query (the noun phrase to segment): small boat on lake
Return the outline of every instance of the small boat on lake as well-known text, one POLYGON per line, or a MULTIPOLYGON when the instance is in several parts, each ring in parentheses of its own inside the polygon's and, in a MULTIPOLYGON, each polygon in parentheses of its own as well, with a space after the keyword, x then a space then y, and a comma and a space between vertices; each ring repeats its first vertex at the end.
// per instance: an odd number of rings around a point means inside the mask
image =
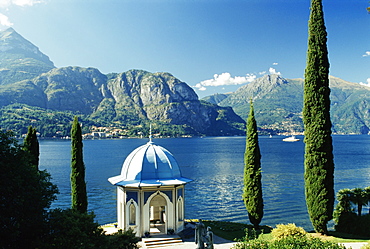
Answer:
POLYGON ((293 142, 300 141, 300 139, 296 138, 293 134, 292 136, 284 138, 283 141, 288 142, 293 142))

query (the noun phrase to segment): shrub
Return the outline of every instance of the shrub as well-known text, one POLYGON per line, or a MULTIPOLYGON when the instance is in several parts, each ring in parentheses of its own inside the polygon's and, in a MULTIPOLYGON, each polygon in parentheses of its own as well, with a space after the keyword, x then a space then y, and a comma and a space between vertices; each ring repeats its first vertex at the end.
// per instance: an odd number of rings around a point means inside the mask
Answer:
POLYGON ((314 249, 345 249, 345 247, 334 242, 327 241, 323 241, 318 238, 315 238, 307 236, 300 236, 296 237, 292 236, 288 236, 279 240, 275 240, 269 241, 258 238, 253 240, 248 240, 237 243, 233 248, 236 249, 314 249))
POLYGON ((314 238, 309 236, 305 236, 297 237, 289 236, 285 238, 280 240, 274 240, 269 244, 268 249, 322 249, 345 249, 345 246, 337 244, 338 243, 328 241, 324 241, 318 238, 314 238))
POLYGON ((119 249, 137 249, 138 247, 137 243, 139 240, 131 229, 123 232, 122 229, 111 235, 106 235, 100 225, 94 221, 95 215, 92 213, 83 213, 70 209, 53 209, 48 214, 48 225, 49 232, 44 239, 42 248, 49 249, 93 249, 97 248, 102 249, 114 248, 119 249))
POLYGON ((367 237, 370 236, 370 214, 359 216, 354 213, 342 213, 339 217, 338 222, 335 226, 335 230, 338 232, 346 233, 350 234, 363 236, 367 237))
POLYGON ((306 236, 307 232, 301 227, 297 227, 294 223, 290 223, 285 225, 283 224, 278 224, 276 228, 271 231, 272 235, 275 240, 279 240, 291 237, 295 238, 302 237, 306 236))
POLYGON ((139 243, 139 238, 135 237, 135 233, 131 229, 124 231, 120 229, 118 232, 107 236, 108 240, 108 245, 110 246, 106 248, 125 249, 135 249, 139 248, 137 244, 138 241, 139 243))
POLYGON ((269 242, 265 240, 259 238, 257 239, 249 240, 246 235, 246 237, 247 239, 243 241, 240 241, 231 248, 236 249, 266 249, 270 248, 269 246, 269 242))
POLYGON ((370 249, 370 243, 364 245, 359 249, 370 249))
POLYGON ((45 237, 44 248, 66 249, 64 248, 73 249, 85 249, 102 248, 105 244, 105 236, 103 230, 99 226, 99 224, 94 221, 95 215, 92 213, 82 213, 69 209, 64 210, 60 209, 53 209, 48 214, 48 218, 49 234, 45 237))

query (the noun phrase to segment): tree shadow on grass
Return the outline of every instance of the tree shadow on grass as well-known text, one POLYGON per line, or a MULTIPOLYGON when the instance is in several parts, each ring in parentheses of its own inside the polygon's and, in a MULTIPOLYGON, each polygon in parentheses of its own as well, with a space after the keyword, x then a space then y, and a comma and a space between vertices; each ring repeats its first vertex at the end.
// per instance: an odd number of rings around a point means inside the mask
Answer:
POLYGON ((254 229, 253 225, 246 224, 242 223, 229 222, 219 221, 203 221, 205 220, 201 221, 204 223, 206 227, 210 226, 214 234, 225 239, 232 241, 237 241, 243 238, 248 234, 248 237, 252 237, 250 239, 256 238, 257 237, 261 234, 267 234, 271 233, 272 229, 272 227, 264 225, 262 227, 261 225, 259 229, 254 229))

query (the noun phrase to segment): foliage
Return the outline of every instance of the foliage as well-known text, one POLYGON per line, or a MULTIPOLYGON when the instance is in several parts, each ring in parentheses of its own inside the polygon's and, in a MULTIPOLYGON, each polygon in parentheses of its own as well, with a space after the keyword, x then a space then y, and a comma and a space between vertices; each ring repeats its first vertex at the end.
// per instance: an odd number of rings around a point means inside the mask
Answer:
POLYGON ((250 105, 251 105, 250 112, 248 117, 247 126, 247 133, 246 150, 244 156, 244 161, 245 165, 244 170, 244 185, 243 192, 242 196, 247 210, 250 221, 257 229, 263 217, 263 204, 261 176, 261 156, 258 141, 257 125, 255 120, 252 99, 250 105))
POLYGON ((353 192, 349 189, 342 189, 340 190, 339 190, 336 197, 337 197, 337 199, 338 203, 336 207, 333 215, 334 217, 334 221, 337 222, 338 222, 338 218, 341 213, 348 213, 353 212, 352 204, 351 201, 353 198, 353 192))
POLYGON ((309 236, 288 236, 278 240, 267 240, 260 237, 260 238, 250 240, 246 237, 243 241, 238 242, 233 248, 236 249, 313 249, 311 248, 320 249, 345 249, 345 247, 334 242, 329 241, 325 241, 309 236))
POLYGON ((333 150, 331 132, 330 110, 329 67, 327 45, 327 34, 325 26, 321 0, 311 0, 311 13, 309 21, 309 32, 308 43, 307 62, 305 74, 303 116, 305 132, 305 184, 306 203, 311 221, 316 232, 327 234, 327 222, 332 219, 334 203, 334 173, 333 150))
POLYGON ((357 235, 366 236, 370 236, 370 214, 362 215, 361 211, 363 206, 368 204, 370 200, 369 187, 363 189, 359 188, 349 189, 342 189, 338 191, 337 196, 338 203, 333 214, 335 223, 336 223, 335 228, 337 232, 347 233, 357 235), (354 207, 357 207, 357 215, 356 215, 354 207))
POLYGON ((102 229, 100 228, 98 223, 94 222, 95 215, 92 213, 83 213, 70 209, 63 210, 61 209, 54 209, 49 212, 47 217, 49 233, 46 236, 44 240, 44 248, 59 248, 61 249, 66 248, 73 249, 104 248, 105 240, 105 236, 102 229))
POLYGON ((83 148, 81 127, 78 121, 78 117, 75 117, 72 125, 71 134, 72 142, 71 140, 72 145, 71 158, 71 173, 72 209, 78 211, 82 213, 86 213, 88 204, 87 199, 86 185, 85 178, 85 166, 83 160, 83 148))
MULTIPOLYGON (((364 245, 359 249, 370 249, 370 243, 364 245)), ((370 12, 370 9, 369 10, 370 12)))
POLYGON ((31 165, 33 165, 37 168, 38 168, 39 162, 39 145, 36 132, 36 129, 31 126, 28 127, 28 132, 25 139, 24 138, 23 149, 28 152, 31 158, 30 157, 30 161, 31 165))
MULTIPOLYGON (((354 207, 357 207, 357 215, 360 216, 362 215, 362 207, 370 204, 370 187, 367 187, 363 189, 361 188, 347 189, 343 189, 339 190, 336 197, 337 197, 338 203, 336 207, 335 206, 334 216, 335 220, 333 221, 338 222, 338 218, 341 214, 346 213, 354 213, 355 209, 354 207)), ((370 211, 369 209, 369 213, 370 215, 370 211)))
POLYGON ((368 238, 370 237, 370 214, 359 216, 354 213, 342 213, 339 217, 337 224, 335 226, 335 230, 338 232, 356 235, 361 236, 368 238))
POLYGON ((100 225, 94 221, 95 216, 92 212, 82 213, 72 209, 68 209, 64 210, 60 209, 53 209, 48 214, 47 220, 48 222, 48 232, 44 238, 42 248, 48 249, 52 248, 89 249, 96 249, 94 248, 105 249, 115 248, 122 249, 137 249, 139 238, 135 237, 134 231, 130 230, 125 231, 119 230, 117 233, 106 235, 100 225))
POLYGON ((111 235, 107 235, 108 243, 107 249, 108 248, 127 249, 134 249, 139 248, 137 243, 139 242, 139 238, 135 237, 135 233, 131 229, 124 231, 120 229, 118 232, 111 235))
MULTIPOLYGON (((90 133, 93 126, 98 127, 116 128, 122 131, 115 137, 139 137, 143 135, 147 136, 149 129, 151 123, 153 128, 153 133, 158 134, 162 137, 179 137, 187 135, 191 135, 195 136, 202 135, 187 125, 170 124, 163 122, 143 119, 139 120, 133 116, 126 115, 126 118, 117 115, 114 119, 110 119, 109 113, 100 116, 99 112, 96 114, 86 115, 69 111, 63 111, 47 110, 42 108, 21 104, 13 104, 0 108, 0 126, 4 129, 14 131, 18 136, 27 133, 27 127, 31 126, 35 127, 42 137, 56 138, 61 137, 66 137, 70 135, 71 126, 74 116, 78 116, 82 125, 82 133, 90 133)), ((214 126, 208 129, 207 134, 212 135, 231 135, 240 134, 243 124, 233 120, 228 121, 222 117, 226 111, 220 109, 220 118, 215 122, 214 126)))
POLYGON ((361 216, 362 212, 362 206, 366 205, 370 200, 368 198, 367 194, 364 189, 359 188, 356 188, 352 189, 352 199, 351 197, 350 201, 357 205, 358 216, 361 216))
MULTIPOLYGON (((37 107, 30 106, 23 104, 13 104, 8 106, 0 108, 0 123, 2 128, 7 130, 11 130, 19 136, 27 133, 27 127, 31 126, 35 127, 42 137, 57 137, 68 136, 70 135, 71 123, 75 115, 74 113, 66 111, 65 112, 57 111, 47 110, 37 107)), ((87 127, 95 124, 82 115, 79 115, 84 125, 84 132, 88 132, 87 127)))
POLYGON ((13 134, 9 132, 4 132, 0 130, 0 225, 0 248, 32 248, 37 246, 46 230, 45 221, 46 210, 50 207, 51 203, 56 197, 57 187, 50 182, 51 176, 45 171, 39 171, 34 165, 30 164, 29 155, 12 137, 13 134))
POLYGON ((288 237, 302 237, 307 235, 307 232, 301 227, 297 227, 294 223, 290 223, 288 224, 279 224, 271 231, 273 238, 279 240, 284 239, 288 237))

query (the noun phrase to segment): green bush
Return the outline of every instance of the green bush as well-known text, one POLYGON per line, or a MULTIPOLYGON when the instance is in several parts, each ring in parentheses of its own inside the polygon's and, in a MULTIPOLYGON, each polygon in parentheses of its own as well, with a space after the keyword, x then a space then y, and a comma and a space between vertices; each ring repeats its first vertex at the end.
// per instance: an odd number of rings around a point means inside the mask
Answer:
POLYGON ((318 238, 314 238, 309 236, 293 237, 295 236, 289 236, 279 240, 275 240, 269 241, 258 238, 259 239, 249 240, 237 243, 233 248, 236 249, 314 249, 345 249, 345 247, 334 242, 327 241, 323 241, 318 238))
POLYGON ((247 233, 246 236, 233 247, 235 249, 345 249, 344 246, 334 242, 328 241, 324 241, 318 238, 313 237, 308 235, 306 231, 302 228, 298 227, 294 224, 289 224, 285 225, 281 224, 276 228, 272 230, 273 240, 268 240, 263 237, 254 237, 247 233))
POLYGON ((70 209, 63 210, 61 209, 54 209, 49 212, 47 217, 49 233, 44 237, 43 248, 48 249, 52 248, 59 249, 93 249, 97 248, 102 249, 114 248, 119 249, 137 249, 138 247, 137 243, 139 240, 135 235, 132 230, 125 231, 119 230, 120 231, 111 235, 106 235, 100 225, 94 221, 95 215, 92 213, 83 213, 70 209))
POLYGON ((359 249, 370 249, 370 243, 364 245, 359 249))
POLYGON ((273 240, 269 246, 268 248, 275 249, 314 249, 312 248, 319 249, 345 249, 345 246, 339 244, 334 242, 320 240, 319 238, 315 238, 308 236, 304 236, 306 237, 289 237, 279 240, 273 240))
POLYGON ((125 249, 135 249, 139 248, 137 243, 139 242, 139 238, 135 237, 135 233, 130 229, 124 232, 120 229, 118 232, 111 235, 107 235, 108 241, 108 245, 110 245, 106 248, 125 249))
POLYGON ((366 237, 370 237, 370 214, 359 216, 354 213, 343 213, 338 217, 338 221, 335 226, 335 230, 338 232, 351 234, 356 235, 364 236, 366 237))
POLYGON ((307 236, 305 235, 308 233, 301 227, 297 227, 294 223, 291 223, 287 224, 280 224, 274 229, 271 232, 274 239, 279 240, 284 239, 290 237, 294 237, 294 238, 307 236))
POLYGON ((44 248, 69 249, 77 249, 102 248, 106 243, 105 235, 100 227, 98 223, 94 222, 95 215, 92 213, 82 213, 69 209, 64 210, 60 209, 54 209, 49 212, 48 219, 49 232, 45 238, 44 243, 44 248))

